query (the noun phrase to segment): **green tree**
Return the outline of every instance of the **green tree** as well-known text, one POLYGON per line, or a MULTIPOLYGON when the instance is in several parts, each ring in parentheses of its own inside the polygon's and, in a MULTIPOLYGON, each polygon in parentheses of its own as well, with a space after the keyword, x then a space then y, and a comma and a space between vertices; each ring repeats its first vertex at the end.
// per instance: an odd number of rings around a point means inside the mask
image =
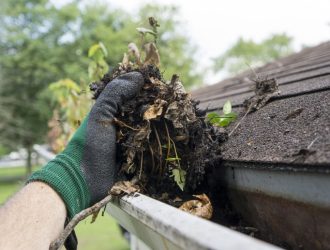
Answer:
POLYGON ((0 86, 1 112, 0 138, 2 143, 6 144, 13 147, 22 146, 26 148, 28 152, 28 161, 27 159, 28 172, 31 172, 31 153, 33 144, 42 140, 44 135, 47 130, 47 121, 49 117, 49 106, 46 99, 41 97, 41 91, 46 87, 48 83, 61 74, 65 74, 64 67, 65 61, 56 55, 63 52, 63 48, 59 45, 59 41, 66 33, 68 28, 78 12, 74 5, 68 5, 64 7, 59 11, 45 0, 24 1, 20 0, 14 0, 12 1, 1 1, 1 14, 0 12, 2 26, 0 38, 0 49, 1 59, 0 63, 1 77, 0 86))
MULTIPOLYGON (((53 106, 49 92, 45 91, 50 83, 55 82, 61 79, 69 78, 81 85, 83 90, 88 84, 88 66, 90 61, 87 56, 89 47, 102 40, 109 54, 105 61, 112 67, 116 67, 118 62, 122 60, 123 53, 127 51, 127 44, 135 40, 139 36, 135 28, 150 15, 156 16, 161 24, 159 45, 162 62, 162 68, 167 78, 173 73, 179 73, 187 86, 199 82, 200 76, 194 72, 193 50, 184 35, 179 32, 180 26, 177 21, 178 10, 173 7, 162 7, 151 5, 145 7, 134 17, 121 10, 112 9, 108 6, 100 3, 86 4, 78 4, 78 0, 61 7, 56 7, 48 0, 2 0, 0 4, 0 57, 0 143, 5 146, 18 147, 23 146, 31 152, 33 144, 44 141, 47 130, 47 123, 52 113, 53 106)), ((31 168, 31 162, 28 160, 28 172, 31 168)))
POLYGON ((214 71, 225 70, 232 74, 236 74, 240 72, 249 68, 249 66, 256 67, 271 61, 288 55, 293 52, 292 45, 292 38, 283 33, 284 34, 275 34, 264 40, 259 43, 257 43, 252 40, 244 40, 243 38, 239 38, 237 42, 229 49, 226 52, 214 59, 214 71))

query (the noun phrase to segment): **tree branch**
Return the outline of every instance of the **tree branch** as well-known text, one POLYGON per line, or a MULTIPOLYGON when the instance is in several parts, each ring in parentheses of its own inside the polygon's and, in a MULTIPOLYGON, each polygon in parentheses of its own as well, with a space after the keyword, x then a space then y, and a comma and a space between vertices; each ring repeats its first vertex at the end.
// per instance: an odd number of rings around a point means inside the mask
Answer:
POLYGON ((113 200, 113 195, 110 194, 103 199, 92 206, 83 210, 79 213, 74 216, 72 220, 68 223, 64 230, 61 232, 60 236, 51 243, 49 249, 52 250, 56 250, 60 248, 64 243, 66 239, 70 234, 76 225, 81 221, 90 215, 98 211, 108 203, 113 200))

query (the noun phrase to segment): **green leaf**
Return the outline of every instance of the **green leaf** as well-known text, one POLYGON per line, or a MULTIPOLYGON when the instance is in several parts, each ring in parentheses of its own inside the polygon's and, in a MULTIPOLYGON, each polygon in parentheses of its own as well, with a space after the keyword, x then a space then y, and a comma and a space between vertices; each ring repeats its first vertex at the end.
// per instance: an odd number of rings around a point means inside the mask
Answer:
POLYGON ((93 57, 95 54, 100 48, 99 42, 98 44, 95 44, 90 47, 88 53, 88 57, 93 57))
POLYGON ((231 113, 225 114, 221 117, 228 118, 230 118, 234 120, 236 119, 238 115, 236 114, 238 113, 233 112, 229 112, 231 113))
POLYGON ((228 114, 231 113, 232 109, 232 106, 230 101, 228 101, 230 100, 226 101, 223 107, 223 112, 224 114, 228 114))
POLYGON ((108 54, 107 50, 102 42, 100 42, 98 43, 93 45, 89 48, 88 55, 89 58, 95 57, 98 61, 99 60, 107 56, 108 54))
POLYGON ((235 112, 231 112, 226 114, 220 115, 214 112, 207 114, 207 118, 212 125, 216 126, 225 127, 229 125, 232 122, 237 119, 237 115, 235 112))
POLYGON ((220 119, 220 121, 217 125, 222 127, 226 127, 227 126, 237 118, 237 114, 233 112, 230 112, 230 113, 222 115, 220 119))
POLYGON ((97 66, 96 62, 93 61, 89 63, 88 70, 88 74, 89 78, 94 80, 95 73, 97 70, 97 66))
POLYGON ((156 36, 156 34, 153 30, 142 27, 140 27, 136 28, 137 31, 143 34, 147 34, 148 33, 154 35, 152 36, 156 36))
POLYGON ((108 55, 108 52, 105 46, 102 42, 99 42, 99 45, 105 57, 109 56, 108 55))
POLYGON ((214 112, 210 112, 212 113, 208 113, 207 116, 208 121, 212 124, 215 124, 221 121, 220 120, 219 114, 218 114, 214 112))
POLYGON ((186 178, 186 171, 180 168, 178 169, 172 169, 172 177, 174 177, 174 180, 183 192, 185 184, 186 178))

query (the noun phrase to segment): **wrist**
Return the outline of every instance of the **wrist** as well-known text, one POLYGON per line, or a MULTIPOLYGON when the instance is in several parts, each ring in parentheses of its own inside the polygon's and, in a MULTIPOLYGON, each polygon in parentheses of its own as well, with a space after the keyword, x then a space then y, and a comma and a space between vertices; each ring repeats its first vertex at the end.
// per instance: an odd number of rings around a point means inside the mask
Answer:
POLYGON ((82 210, 89 206, 90 194, 84 175, 81 169, 81 165, 85 144, 86 131, 88 115, 76 132, 64 151, 56 156, 56 158, 47 163, 41 170, 34 172, 27 182, 40 181, 46 183, 54 189, 60 196, 66 205, 68 217, 71 218, 82 210))
POLYGON ((90 198, 89 191, 82 172, 78 166, 74 166, 76 162, 67 155, 62 153, 62 154, 57 155, 55 159, 51 161, 45 166, 41 169, 37 171, 29 178, 28 183, 36 181, 41 181, 48 184, 51 187, 58 193, 66 205, 68 217, 71 218, 82 210, 88 207, 90 198))

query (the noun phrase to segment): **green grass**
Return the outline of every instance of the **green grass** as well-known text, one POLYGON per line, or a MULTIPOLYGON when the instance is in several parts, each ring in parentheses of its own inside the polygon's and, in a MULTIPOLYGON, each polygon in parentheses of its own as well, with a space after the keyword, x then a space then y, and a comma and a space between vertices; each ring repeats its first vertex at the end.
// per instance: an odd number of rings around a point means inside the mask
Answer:
MULTIPOLYGON (((129 250, 129 245, 121 235, 117 224, 113 218, 112 218, 106 213, 102 218, 101 213, 96 221, 92 224, 90 224, 90 217, 79 223, 79 224, 76 228, 76 232, 78 239, 78 250, 129 250)), ((20 189, 24 182, 20 181, 15 181, 11 183, 5 182, 1 182, 1 179, 9 177, 23 177, 25 174, 25 168, 0 168, 0 204, 2 204, 11 196, 20 189)), ((38 168, 36 167, 34 170, 38 168)))
MULTIPOLYGON (((24 176, 26 173, 26 168, 24 167, 15 167, 13 168, 0 168, 0 181, 2 178, 9 177, 20 176, 24 177, 24 176)), ((39 166, 33 166, 32 171, 38 170, 39 166)))
POLYGON ((98 250, 102 249, 113 250, 128 250, 129 248, 128 243, 123 238, 120 233, 119 228, 114 219, 105 213, 104 216, 99 216, 96 221, 92 224, 90 223, 91 217, 87 218, 79 224, 76 228, 76 232, 78 239, 78 249, 89 250, 98 250))

